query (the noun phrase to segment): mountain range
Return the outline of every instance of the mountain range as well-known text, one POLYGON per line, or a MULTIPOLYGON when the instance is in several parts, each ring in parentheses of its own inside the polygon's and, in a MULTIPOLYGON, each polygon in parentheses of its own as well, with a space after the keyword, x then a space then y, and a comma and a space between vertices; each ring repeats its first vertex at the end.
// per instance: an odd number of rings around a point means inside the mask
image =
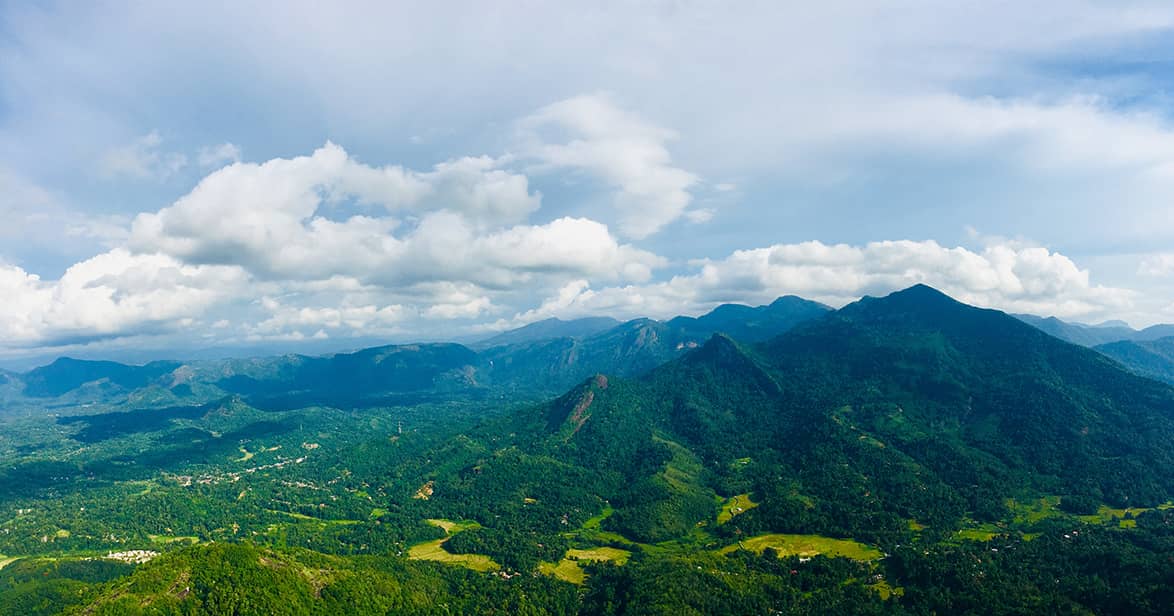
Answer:
POLYGON ((551 318, 500 334, 469 347, 451 342, 383 346, 325 356, 284 355, 279 357, 182 362, 162 361, 136 366, 110 362, 62 358, 21 375, 10 373, 23 395, 32 398, 68 397, 75 401, 115 400, 134 394, 152 403, 177 403, 194 399, 204 402, 227 395, 241 395, 255 405, 267 408, 297 408, 313 404, 349 408, 399 402, 431 393, 481 395, 501 389, 537 398, 556 393, 595 373, 636 375, 695 348, 715 332, 726 332, 748 341, 766 339, 831 309, 823 305, 787 295, 766 306, 723 305, 700 317, 677 317, 666 322, 640 318, 622 323, 604 317, 565 321, 551 318))
POLYGON ((384 345, 351 353, 135 366, 64 359, 23 374, 4 373, 0 393, 36 411, 12 416, 1 444, 0 550, 26 557, 0 571, 0 615, 65 605, 79 613, 458 613, 659 614, 686 613, 1170 613, 1174 599, 1174 387, 1159 381, 1169 350, 1164 340, 1119 342, 1093 349, 1063 340, 1006 313, 966 305, 919 284, 881 298, 867 297, 837 310, 790 296, 757 308, 725 305, 702 317, 620 322, 549 321, 479 344, 384 345), (139 553, 154 554, 148 564, 121 569, 94 555, 139 553))
MULTIPOLYGON (((1055 494, 1118 507, 1159 505, 1174 492, 1174 388, 1134 375, 1098 352, 1063 342, 1002 313, 966 306, 920 285, 878 300, 869 298, 801 324, 764 343, 748 346, 716 333, 702 346, 633 380, 596 376, 549 404, 490 422, 479 435, 496 449, 513 445, 523 454, 574 467, 569 492, 580 490, 586 474, 616 508, 609 527, 625 536, 651 543, 681 537, 706 519, 715 496, 727 498, 741 492, 755 493, 758 507, 737 518, 744 532, 808 530, 893 544, 908 540, 908 520, 939 527, 953 527, 966 515, 995 522, 1007 514, 1005 500, 1027 494, 1055 494)), ((498 464, 518 464, 489 456, 467 461, 480 469, 478 477, 436 475, 436 492, 450 494, 455 508, 475 491, 535 493, 535 480, 552 489, 544 474, 512 476, 492 470, 498 464), (513 481, 508 489, 490 482, 513 481)))

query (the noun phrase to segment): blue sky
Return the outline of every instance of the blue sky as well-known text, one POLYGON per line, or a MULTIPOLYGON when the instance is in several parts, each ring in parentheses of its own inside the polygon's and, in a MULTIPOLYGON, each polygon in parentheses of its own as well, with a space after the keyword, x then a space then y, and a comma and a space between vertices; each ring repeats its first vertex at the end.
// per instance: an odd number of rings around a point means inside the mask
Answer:
POLYGON ((0 3, 0 296, 0 361, 55 355, 180 354, 198 348, 345 348, 368 342, 474 336, 552 316, 664 316, 699 313, 721 302, 761 303, 788 292, 836 305, 924 281, 975 304, 1091 322, 1120 318, 1138 326, 1174 320, 1174 130, 1170 110, 1174 8, 1163 2, 928 3, 821 2, 819 9, 771 3, 611 2, 569 7, 562 3, 339 3, 45 4, 0 3))

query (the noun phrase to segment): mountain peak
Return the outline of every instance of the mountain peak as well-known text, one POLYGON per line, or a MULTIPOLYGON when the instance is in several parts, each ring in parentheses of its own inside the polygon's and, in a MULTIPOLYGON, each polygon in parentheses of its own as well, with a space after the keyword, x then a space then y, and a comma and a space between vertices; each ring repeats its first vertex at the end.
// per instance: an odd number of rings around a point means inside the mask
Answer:
POLYGON ((917 284, 907 288, 879 298, 868 296, 841 309, 840 314, 854 318, 887 318, 901 315, 927 317, 944 317, 944 313, 952 313, 969 310, 981 310, 962 303, 934 288, 924 284, 917 284))
POLYGON ((770 309, 791 308, 798 308, 802 307, 813 306, 829 309, 822 304, 794 295, 783 295, 772 301, 768 306, 770 309))
POLYGON ((893 292, 883 299, 913 299, 923 301, 946 301, 956 304, 960 304, 948 295, 937 289, 923 283, 917 283, 905 289, 893 292))
POLYGON ((709 363, 716 366, 735 367, 743 368, 754 363, 743 348, 733 339, 723 333, 715 333, 699 348, 686 356, 685 361, 689 363, 709 363))

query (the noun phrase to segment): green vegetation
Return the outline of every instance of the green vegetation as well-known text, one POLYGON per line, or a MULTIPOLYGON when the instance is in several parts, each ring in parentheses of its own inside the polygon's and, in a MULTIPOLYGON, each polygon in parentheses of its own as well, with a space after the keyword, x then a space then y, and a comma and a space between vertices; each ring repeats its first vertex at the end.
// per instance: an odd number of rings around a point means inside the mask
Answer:
POLYGON ((446 551, 442 546, 449 540, 445 539, 441 539, 414 545, 408 552, 409 558, 417 560, 425 560, 457 565, 482 572, 499 570, 501 567, 488 556, 476 554, 456 554, 446 551))
POLYGON ((1174 389, 1130 374, 1099 354, 1057 341, 1003 314, 963 306, 922 287, 884 298, 870 299, 804 323, 759 345, 744 344, 782 322, 755 311, 741 341, 717 334, 693 350, 681 344, 721 319, 682 320, 673 325, 644 320, 561 339, 525 339, 477 352, 455 345, 384 347, 326 358, 295 357, 142 370, 67 361, 35 375, 13 375, 5 393, 31 377, 41 398, 13 395, 0 420, 0 548, 0 614, 271 614, 404 613, 635 614, 820 613, 1169 613, 1174 571, 1174 389), (545 391, 573 375, 579 385, 544 403, 545 391), (633 379, 582 372, 600 366, 643 377, 633 379))
POLYGON ((588 549, 570 549, 567 553, 566 558, 574 560, 579 560, 597 562, 611 562, 621 566, 627 563, 631 556, 631 552, 626 550, 609 547, 597 547, 588 549))
POLYGON ((977 528, 967 528, 956 531, 954 537, 959 540, 969 541, 986 542, 990 541, 1001 533, 1001 530, 991 525, 984 525, 977 528))
POLYGON ((1113 508, 1103 504, 1099 506, 1095 514, 1076 516, 1084 522, 1093 523, 1108 524, 1133 522, 1135 517, 1142 513, 1156 509, 1161 510, 1174 509, 1174 503, 1167 502, 1154 507, 1113 508))
POLYGON ((717 518, 717 524, 721 525, 730 521, 733 517, 740 514, 759 505, 752 501, 749 494, 742 494, 731 497, 722 503, 717 518))
POLYGON ((456 521, 431 518, 424 520, 426 523, 441 529, 448 535, 452 535, 462 531, 478 529, 482 526, 474 521, 469 520, 463 521, 456 521))
POLYGON ((572 584, 581 585, 586 581, 587 575, 577 561, 564 558, 557 563, 539 562, 539 570, 542 574, 554 577, 561 580, 572 584))
POLYGON ((409 559, 433 561, 462 566, 472 570, 482 572, 497 571, 502 567, 487 556, 478 554, 454 553, 445 550, 444 546, 455 534, 470 530, 480 529, 481 525, 473 521, 454 521, 442 519, 426 519, 425 523, 443 530, 447 536, 443 538, 418 544, 411 547, 408 553, 409 559))
POLYGON ((812 557, 818 555, 848 558, 860 561, 872 561, 880 558, 884 555, 877 549, 852 540, 828 538, 816 535, 768 534, 743 539, 736 544, 720 549, 721 553, 726 554, 739 549, 747 550, 759 554, 770 548, 780 558, 789 556, 812 557))

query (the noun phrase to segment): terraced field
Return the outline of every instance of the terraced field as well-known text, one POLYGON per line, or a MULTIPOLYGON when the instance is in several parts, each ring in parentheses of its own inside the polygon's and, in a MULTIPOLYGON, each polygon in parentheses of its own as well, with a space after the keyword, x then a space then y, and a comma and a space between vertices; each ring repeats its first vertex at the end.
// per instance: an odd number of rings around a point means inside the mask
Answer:
POLYGON ((717 519, 717 524, 720 525, 727 523, 734 517, 748 510, 758 506, 758 504, 752 501, 749 494, 741 494, 732 497, 722 503, 717 519))
POLYGON ((745 539, 737 543, 720 549, 719 553, 726 554, 741 548, 760 554, 767 548, 774 548, 780 557, 790 556, 811 557, 818 555, 830 557, 842 557, 860 561, 870 561, 879 559, 884 556, 880 550, 862 543, 851 540, 830 538, 817 535, 776 534, 766 534, 745 539))
POLYGON ((426 523, 440 528, 446 532, 447 536, 443 538, 418 544, 411 547, 408 554, 410 559, 432 561, 465 567, 472 570, 482 572, 499 571, 502 567, 488 556, 477 554, 454 554, 445 550, 443 546, 453 535, 463 531, 482 527, 476 521, 454 521, 442 519, 426 519, 426 523))

